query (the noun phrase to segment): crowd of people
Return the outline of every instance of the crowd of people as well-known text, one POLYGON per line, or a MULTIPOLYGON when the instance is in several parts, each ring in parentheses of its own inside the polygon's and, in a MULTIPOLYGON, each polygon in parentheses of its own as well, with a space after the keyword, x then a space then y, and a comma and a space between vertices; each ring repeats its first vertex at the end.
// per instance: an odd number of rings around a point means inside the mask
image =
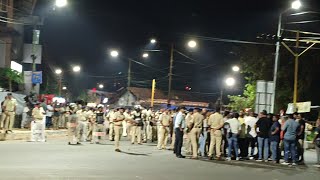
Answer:
MULTIPOLYGON (((31 126, 32 133, 31 138, 32 141, 45 141, 45 127, 55 129, 64 128, 68 128, 68 144, 71 145, 87 141, 92 144, 101 143, 106 143, 107 140, 114 141, 115 147, 115 151, 120 152, 120 141, 121 137, 128 137, 132 144, 136 144, 141 145, 148 142, 157 142, 157 148, 160 150, 173 150, 177 158, 185 158, 182 149, 185 150, 186 155, 190 155, 192 159, 205 158, 212 160, 252 160, 276 163, 280 163, 284 165, 297 165, 304 162, 304 146, 306 123, 301 114, 296 113, 286 115, 282 112, 278 115, 269 114, 265 111, 255 114, 249 110, 249 112, 209 111, 205 108, 201 109, 197 108, 192 109, 188 109, 181 107, 175 110, 163 109, 155 110, 151 108, 147 109, 140 106, 129 108, 108 108, 103 105, 99 105, 95 107, 84 106, 74 103, 65 105, 55 102, 49 105, 37 102, 31 112, 32 121, 31 126), (283 162, 279 161, 283 157, 283 162)), ((1 118, 3 123, 7 118, 10 123, 11 114, 15 111, 14 103, 10 101, 10 94, 2 106, 5 116, 1 118)), ((320 166, 320 119, 317 119, 317 134, 314 139, 317 155, 317 162, 320 166)), ((11 130, 9 127, 6 132, 11 130)))

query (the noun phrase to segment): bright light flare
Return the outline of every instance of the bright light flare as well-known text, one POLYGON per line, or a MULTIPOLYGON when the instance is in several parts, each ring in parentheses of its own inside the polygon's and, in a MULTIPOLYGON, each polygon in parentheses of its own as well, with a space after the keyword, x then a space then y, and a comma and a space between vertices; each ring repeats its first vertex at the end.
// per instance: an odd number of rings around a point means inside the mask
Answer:
POLYGON ((74 66, 73 68, 73 72, 80 72, 81 71, 81 67, 79 66, 74 66))
POLYGON ((110 53, 111 56, 114 57, 118 57, 119 56, 119 52, 115 50, 112 50, 110 53))
POLYGON ((144 58, 148 58, 149 56, 149 54, 147 53, 143 53, 142 57, 144 58))
POLYGON ((225 82, 227 86, 231 86, 230 87, 235 85, 235 81, 236 82, 234 78, 230 77, 228 78, 227 78, 225 82))
POLYGON ((302 4, 300 0, 294 0, 296 1, 292 2, 292 6, 291 4, 292 9, 293 9, 297 10, 301 8, 302 4))
POLYGON ((152 39, 151 38, 150 43, 155 44, 157 42, 156 39, 152 39))
POLYGON ((188 43, 188 47, 193 48, 195 48, 197 46, 197 42, 193 40, 190 40, 188 43))
POLYGON ((240 67, 238 66, 233 66, 232 69, 234 72, 239 72, 240 71, 240 67))
POLYGON ((55 73, 58 75, 62 74, 62 70, 61 69, 57 69, 56 68, 55 73))
POLYGON ((104 85, 103 84, 99 84, 99 88, 102 89, 104 88, 104 85))
POLYGON ((67 6, 68 2, 67 0, 56 0, 55 3, 56 6, 60 8, 63 7, 67 6))
POLYGON ((65 86, 61 88, 63 89, 61 90, 67 90, 67 87, 65 86))

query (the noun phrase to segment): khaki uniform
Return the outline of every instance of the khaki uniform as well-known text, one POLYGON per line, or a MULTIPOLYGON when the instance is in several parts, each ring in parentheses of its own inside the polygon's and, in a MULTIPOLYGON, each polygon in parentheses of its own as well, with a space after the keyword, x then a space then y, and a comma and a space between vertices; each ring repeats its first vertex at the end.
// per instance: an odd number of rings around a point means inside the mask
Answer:
POLYGON ((77 144, 79 140, 77 136, 77 130, 78 122, 78 118, 76 114, 71 114, 73 115, 69 115, 68 118, 67 127, 68 125, 68 142, 72 144, 77 144))
POLYGON ((114 138, 114 125, 113 121, 115 118, 115 116, 117 112, 116 112, 113 110, 112 110, 108 113, 107 118, 109 122, 109 140, 113 140, 114 138))
POLYGON ((86 116, 86 111, 82 110, 78 110, 76 113, 78 120, 78 131, 77 136, 80 142, 85 141, 87 137, 88 129, 88 122, 86 116))
POLYGON ((32 116, 33 120, 31 124, 31 141, 41 142, 45 142, 45 138, 44 123, 43 118, 44 120, 44 114, 45 112, 42 107, 35 107, 32 111, 32 116))
POLYGON ((118 111, 115 115, 115 120, 116 118, 117 122, 114 122, 114 126, 115 140, 115 149, 119 149, 120 145, 119 147, 120 143, 120 139, 122 132, 122 121, 125 120, 125 116, 119 112, 118 111))
POLYGON ((95 121, 93 130, 93 134, 92 143, 97 143, 97 142, 101 143, 101 141, 105 141, 106 134, 106 130, 104 124, 104 112, 102 112, 96 111, 95 114, 95 121))
POLYGON ((88 123, 88 128, 87 139, 86 137, 87 141, 92 141, 93 131, 95 123, 95 115, 93 111, 89 110, 86 114, 86 116, 88 123))
POLYGON ((221 149, 222 137, 222 133, 221 128, 222 128, 224 123, 223 116, 217 112, 209 116, 208 124, 210 127, 210 136, 211 138, 209 150, 209 157, 212 157, 214 149, 214 146, 216 149, 215 154, 219 159, 221 156, 221 149), (219 128, 221 129, 218 129, 219 128), (217 130, 214 130, 215 129, 217 130))
POLYGON ((193 114, 193 118, 190 120, 189 125, 193 124, 193 127, 190 132, 190 136, 191 140, 192 148, 193 157, 197 157, 198 155, 198 149, 199 139, 202 129, 203 124, 204 116, 197 112, 193 114))
MULTIPOLYGON (((192 152, 191 147, 191 142, 190 129, 188 129, 186 133, 187 135, 187 139, 185 144, 185 148, 188 155, 189 154, 192 152)), ((185 121, 186 119, 186 124, 188 124, 192 121, 193 117, 193 115, 191 114, 189 114, 187 115, 185 121)))
POLYGON ((158 142, 158 149, 166 149, 166 147, 168 139, 170 124, 170 119, 171 119, 170 115, 169 115, 165 113, 162 113, 164 114, 160 115, 159 121, 160 121, 161 126, 159 130, 160 130, 160 138, 158 142))
POLYGON ((5 100, 3 105, 4 107, 4 112, 2 114, 1 120, 4 125, 4 130, 12 130, 14 124, 15 118, 15 113, 17 104, 15 99, 8 99, 6 100, 5 100))

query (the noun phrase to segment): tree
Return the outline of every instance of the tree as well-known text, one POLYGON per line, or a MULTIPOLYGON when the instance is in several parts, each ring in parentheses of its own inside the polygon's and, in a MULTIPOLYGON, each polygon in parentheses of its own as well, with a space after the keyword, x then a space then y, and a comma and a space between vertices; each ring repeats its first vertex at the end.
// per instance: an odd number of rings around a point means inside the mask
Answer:
POLYGON ((228 106, 234 110, 238 111, 243 110, 246 108, 249 108, 254 109, 255 98, 256 90, 256 86, 254 83, 252 84, 249 83, 245 85, 245 88, 242 96, 228 96, 230 102, 228 106))
POLYGON ((12 87, 13 83, 15 83, 19 84, 23 83, 23 78, 22 73, 20 73, 17 71, 13 70, 9 68, 1 68, 0 71, 1 77, 2 77, 7 81, 9 90, 11 93, 13 89, 12 87))

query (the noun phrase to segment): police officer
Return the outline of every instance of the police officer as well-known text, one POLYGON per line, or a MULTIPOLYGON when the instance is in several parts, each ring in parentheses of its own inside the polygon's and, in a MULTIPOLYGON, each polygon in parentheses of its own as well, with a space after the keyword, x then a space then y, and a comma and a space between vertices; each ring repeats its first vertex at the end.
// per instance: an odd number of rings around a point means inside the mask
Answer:
POLYGON ((14 124, 15 118, 15 116, 17 104, 15 99, 13 99, 12 94, 13 93, 9 93, 7 94, 7 98, 4 102, 2 107, 3 111, 2 122, 3 120, 4 125, 4 129, 6 133, 11 132, 12 134, 12 129, 14 124))
POLYGON ((140 109, 141 108, 136 108, 136 110, 132 112, 133 120, 133 124, 131 128, 132 131, 131 142, 133 145, 135 142, 137 137, 137 142, 140 146, 142 143, 142 130, 143 126, 142 113, 140 109))
POLYGON ((68 130, 68 141, 69 139, 68 145, 76 144, 78 145, 82 144, 79 141, 78 137, 77 139, 77 131, 78 121, 78 117, 76 113, 76 107, 72 106, 71 106, 69 107, 68 108, 68 113, 69 115, 67 120, 68 120, 67 124, 68 130))
POLYGON ((86 115, 87 120, 88 124, 88 131, 86 140, 89 141, 93 142, 92 141, 93 131, 95 123, 95 119, 94 108, 91 107, 87 112, 86 115))
POLYGON ((88 122, 86 116, 86 111, 85 107, 82 107, 80 106, 81 109, 76 112, 76 113, 78 120, 78 135, 77 135, 80 142, 81 142, 85 141, 87 137, 88 127, 88 122))
POLYGON ((43 122, 45 112, 43 108, 40 105, 40 103, 37 103, 32 111, 32 116, 33 120, 31 124, 31 141, 40 142, 45 142, 45 137, 44 132, 45 134, 44 125, 44 120, 43 122))
MULTIPOLYGON (((191 138, 190 133, 191 129, 187 128, 186 129, 187 139, 185 144, 186 154, 190 155, 192 154, 191 147, 191 138)), ((185 121, 186 119, 186 124, 189 124, 191 121, 193 117, 193 109, 189 109, 189 111, 187 115, 186 116, 185 121)))
POLYGON ((120 108, 118 113, 116 113, 115 118, 113 121, 114 123, 115 139, 115 151, 117 152, 121 152, 120 148, 119 144, 120 146, 120 139, 122 132, 122 121, 126 120, 125 119, 124 112, 124 108, 120 108))
POLYGON ((110 110, 106 117, 109 122, 109 139, 110 141, 114 141, 114 124, 113 119, 114 121, 117 111, 117 109, 114 109, 110 110))
POLYGON ((210 131, 210 138, 209 155, 208 153, 209 159, 213 159, 212 155, 215 154, 217 159, 220 160, 221 160, 221 153, 222 135, 222 131, 224 124, 223 116, 218 112, 214 112, 216 113, 210 115, 208 120, 208 124, 210 131), (214 152, 214 148, 216 148, 215 150, 214 152))
POLYGON ((166 149, 166 147, 168 139, 170 125, 170 121, 171 117, 170 118, 169 110, 165 110, 162 114, 159 119, 160 125, 161 123, 160 132, 160 138, 158 142, 158 148, 159 150, 164 149, 166 149))
POLYGON ((103 106, 99 106, 97 111, 95 113, 95 120, 93 136, 92 143, 96 143, 100 144, 101 142, 101 140, 105 140, 106 132, 106 130, 104 126, 104 114, 103 106))
POLYGON ((191 129, 190 134, 191 142, 192 146, 192 150, 193 156, 192 154, 192 159, 194 159, 198 158, 198 149, 199 139, 202 129, 204 117, 203 115, 199 113, 199 109, 197 107, 194 111, 193 118, 190 120, 188 129, 189 128, 191 129))

